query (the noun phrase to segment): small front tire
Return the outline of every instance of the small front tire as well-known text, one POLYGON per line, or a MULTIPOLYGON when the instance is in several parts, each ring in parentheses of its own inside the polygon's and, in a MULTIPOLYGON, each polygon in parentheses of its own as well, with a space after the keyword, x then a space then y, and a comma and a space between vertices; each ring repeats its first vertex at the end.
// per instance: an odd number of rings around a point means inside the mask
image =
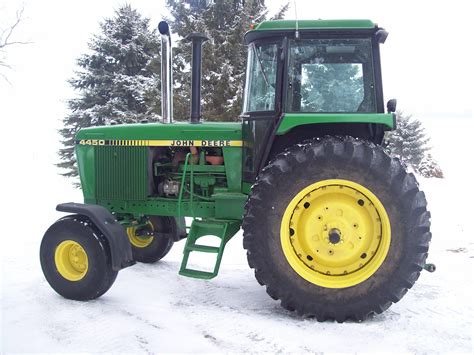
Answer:
POLYGON ((68 299, 84 301, 97 298, 104 294, 113 284, 119 272, 112 270, 110 252, 105 239, 88 218, 78 215, 72 215, 63 218, 54 223, 46 232, 40 245, 40 260, 42 269, 46 279, 52 288, 59 294, 68 299))

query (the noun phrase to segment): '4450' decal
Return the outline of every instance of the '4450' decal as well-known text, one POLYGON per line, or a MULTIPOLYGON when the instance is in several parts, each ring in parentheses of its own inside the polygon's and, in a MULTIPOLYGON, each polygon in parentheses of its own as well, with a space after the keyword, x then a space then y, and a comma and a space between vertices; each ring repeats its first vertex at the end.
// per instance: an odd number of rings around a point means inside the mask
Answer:
POLYGON ((77 142, 76 140, 76 144, 85 145, 106 145, 106 140, 100 139, 92 139, 84 140, 84 139, 77 142))

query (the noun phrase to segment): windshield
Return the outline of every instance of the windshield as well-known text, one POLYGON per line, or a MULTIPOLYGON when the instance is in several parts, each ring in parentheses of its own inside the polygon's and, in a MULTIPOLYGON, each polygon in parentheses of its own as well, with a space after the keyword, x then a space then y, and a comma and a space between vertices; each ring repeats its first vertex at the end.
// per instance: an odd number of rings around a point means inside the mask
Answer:
POLYGON ((249 45, 247 74, 244 101, 244 112, 265 111, 273 111, 275 107, 275 100, 278 48, 276 43, 256 44, 253 43, 249 45))
POLYGON ((371 39, 313 39, 290 41, 287 99, 287 111, 292 112, 376 112, 375 101, 374 76, 371 39))

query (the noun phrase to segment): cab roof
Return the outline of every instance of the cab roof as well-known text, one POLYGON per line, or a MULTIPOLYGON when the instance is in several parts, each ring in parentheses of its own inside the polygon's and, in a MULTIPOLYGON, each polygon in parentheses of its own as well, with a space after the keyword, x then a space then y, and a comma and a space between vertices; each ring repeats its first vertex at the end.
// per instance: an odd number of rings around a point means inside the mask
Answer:
POLYGON ((323 29, 372 29, 376 27, 375 23, 367 19, 349 19, 345 20, 283 20, 263 21, 255 27, 254 31, 271 30, 296 30, 296 22, 298 22, 298 29, 301 30, 310 29, 314 30, 323 29))
POLYGON ((317 32, 335 32, 340 33, 344 32, 351 33, 357 32, 362 33, 373 33, 379 28, 376 24, 370 20, 366 19, 347 19, 345 20, 282 20, 264 21, 259 24, 252 30, 248 31, 245 35, 245 41, 247 44, 258 38, 263 38, 287 35, 291 32, 295 32, 297 28, 303 35, 305 34, 317 32))

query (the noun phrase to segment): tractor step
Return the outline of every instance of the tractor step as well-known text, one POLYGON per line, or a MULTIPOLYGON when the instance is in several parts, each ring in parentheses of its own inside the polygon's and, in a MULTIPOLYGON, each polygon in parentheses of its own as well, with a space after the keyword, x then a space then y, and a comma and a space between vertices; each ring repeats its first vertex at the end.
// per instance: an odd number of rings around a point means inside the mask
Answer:
POLYGON ((220 266, 224 250, 226 244, 235 234, 240 228, 240 222, 231 220, 193 220, 183 253, 183 258, 179 273, 180 275, 200 279, 211 279, 217 276, 220 266), (215 264, 212 272, 190 269, 187 266, 189 257, 192 252, 211 253, 217 254, 215 264), (219 246, 209 246, 195 243, 202 237, 209 236, 217 236, 220 240, 219 246))
POLYGON ((180 270, 179 274, 182 276, 184 276, 199 279, 205 279, 205 280, 214 278, 216 275, 212 272, 207 272, 198 270, 190 269, 186 269, 184 270, 180 270))
POLYGON ((219 253, 220 249, 219 247, 208 246, 202 245, 195 245, 187 248, 187 250, 192 251, 202 252, 211 253, 219 253))

